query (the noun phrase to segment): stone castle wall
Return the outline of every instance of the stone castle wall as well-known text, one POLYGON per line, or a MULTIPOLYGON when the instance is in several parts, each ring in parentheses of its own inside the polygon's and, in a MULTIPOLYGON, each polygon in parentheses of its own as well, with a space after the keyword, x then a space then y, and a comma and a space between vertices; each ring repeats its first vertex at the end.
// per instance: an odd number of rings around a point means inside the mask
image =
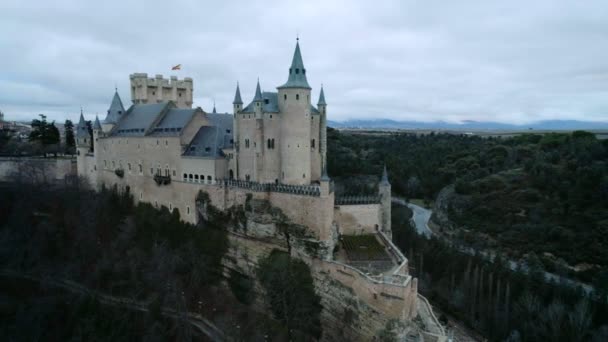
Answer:
POLYGON ((32 180, 38 183, 43 182, 51 182, 64 180, 66 176, 73 176, 77 174, 77 165, 75 160, 71 158, 67 159, 63 158, 58 159, 48 158, 22 157, 18 158, 8 157, 4 157, 0 159, 0 181, 13 181, 17 177, 24 177, 26 180, 33 177, 32 180))
POLYGON ((347 235, 375 234, 381 223, 379 218, 379 214, 381 209, 380 204, 363 204, 361 205, 343 205, 335 207, 335 220, 338 225, 339 233, 347 235))

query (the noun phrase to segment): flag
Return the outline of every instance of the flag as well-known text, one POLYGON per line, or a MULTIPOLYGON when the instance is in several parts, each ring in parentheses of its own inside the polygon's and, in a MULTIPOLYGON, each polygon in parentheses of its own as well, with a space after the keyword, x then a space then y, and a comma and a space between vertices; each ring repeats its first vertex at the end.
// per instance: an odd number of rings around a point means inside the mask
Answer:
POLYGON ((179 64, 174 66, 173 66, 171 70, 181 70, 181 64, 179 64))

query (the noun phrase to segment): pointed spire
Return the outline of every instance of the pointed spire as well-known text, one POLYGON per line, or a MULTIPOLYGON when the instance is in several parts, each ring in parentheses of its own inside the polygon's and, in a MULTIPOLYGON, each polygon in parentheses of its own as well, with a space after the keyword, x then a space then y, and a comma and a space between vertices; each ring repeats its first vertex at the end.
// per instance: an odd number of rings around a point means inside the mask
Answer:
POLYGON ((256 89, 255 96, 253 100, 254 102, 257 101, 261 101, 263 100, 260 86, 259 79, 258 77, 258 79, 256 89))
POLYGON ((234 105, 239 104, 243 104, 241 97, 239 85, 238 81, 237 84, 235 96, 233 103, 234 105))
POLYGON ((320 95, 319 96, 318 105, 327 105, 324 94, 323 85, 321 85, 320 95))
POLYGON ((95 130, 102 130, 102 127, 99 120, 98 116, 96 114, 96 116, 93 128, 95 130))
POLYGON ((289 70, 289 77, 287 83, 286 83, 278 88, 304 88, 311 89, 307 81, 306 74, 306 70, 304 66, 299 45, 299 37, 297 40, 296 46, 293 57, 291 66, 289 70))
POLYGON ((115 93, 112 100, 110 107, 108 110, 107 115, 104 121, 104 123, 110 124, 114 124, 118 122, 118 121, 125 112, 125 110, 120 97, 116 88, 115 93))
POLYGON ((390 185, 388 178, 386 165, 385 163, 382 176, 380 185, 390 185))
POLYGON ((213 109, 212 113, 215 114, 217 114, 215 103, 215 99, 214 101, 213 104, 213 109))
POLYGON ((88 135, 88 130, 86 122, 83 115, 83 110, 81 106, 81 108, 81 109, 79 121, 76 131, 77 129, 76 136, 79 137, 85 137, 85 139, 88 135))

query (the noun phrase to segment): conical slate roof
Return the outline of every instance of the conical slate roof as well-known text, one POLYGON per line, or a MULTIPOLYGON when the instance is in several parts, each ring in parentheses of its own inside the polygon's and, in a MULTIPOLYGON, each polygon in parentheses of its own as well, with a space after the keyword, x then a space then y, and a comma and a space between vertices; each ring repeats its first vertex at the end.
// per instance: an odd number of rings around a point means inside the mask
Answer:
POLYGON ((296 44, 296 46, 291 66, 289 70, 289 77, 287 82, 278 88, 302 88, 311 89, 307 81, 306 74, 306 70, 304 66, 302 58, 298 41, 296 44))
POLYGON ((117 90, 116 90, 109 109, 108 110, 107 115, 104 121, 104 123, 109 124, 113 124, 117 123, 120 118, 125 112, 122 102, 118 93, 117 90))
POLYGON ((255 95, 253 101, 263 101, 260 85, 259 80, 258 78, 255 95))
POLYGON ((241 98, 240 90, 238 82, 237 83, 237 84, 235 96, 233 103, 234 104, 243 104, 243 102, 241 98))
POLYGON ((385 164, 384 167, 383 172, 380 184, 383 185, 390 185, 389 181, 388 180, 387 169, 385 164))
POLYGON ((89 136, 88 130, 85 119, 84 118, 82 110, 81 111, 79 122, 76 129, 77 129, 76 136, 79 137, 83 137, 85 138, 89 136))
POLYGON ((321 86, 320 94, 319 96, 318 105, 327 105, 324 94, 323 86, 321 86))
POLYGON ((96 116, 93 128, 95 130, 102 130, 102 127, 99 120, 98 116, 96 114, 96 116))

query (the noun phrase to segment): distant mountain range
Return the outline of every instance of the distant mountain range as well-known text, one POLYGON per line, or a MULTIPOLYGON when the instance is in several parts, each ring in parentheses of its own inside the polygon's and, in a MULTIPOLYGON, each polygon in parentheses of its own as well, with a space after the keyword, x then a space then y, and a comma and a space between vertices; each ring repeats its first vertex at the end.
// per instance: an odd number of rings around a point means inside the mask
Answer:
POLYGON ((465 131, 469 130, 473 131, 486 130, 504 130, 508 131, 517 130, 575 130, 608 129, 608 122, 594 122, 571 120, 552 120, 540 121, 533 123, 521 125, 495 122, 473 121, 468 120, 460 123, 450 123, 441 121, 429 122, 407 121, 399 121, 387 119, 376 119, 374 120, 364 120, 328 121, 328 126, 335 128, 376 129, 418 129, 427 130, 431 129, 442 130, 458 130, 465 131))

